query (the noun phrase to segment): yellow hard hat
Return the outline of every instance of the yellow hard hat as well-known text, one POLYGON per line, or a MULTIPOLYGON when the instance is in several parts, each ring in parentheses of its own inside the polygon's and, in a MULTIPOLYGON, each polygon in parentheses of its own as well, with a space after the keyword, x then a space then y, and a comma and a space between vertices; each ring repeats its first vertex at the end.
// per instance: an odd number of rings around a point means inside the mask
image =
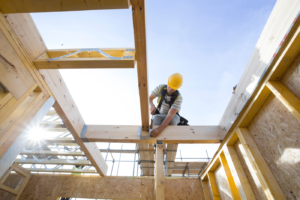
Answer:
POLYGON ((179 89, 182 85, 183 79, 182 75, 178 73, 174 73, 176 74, 171 74, 173 75, 169 76, 168 81, 168 86, 173 89, 175 90, 179 89))

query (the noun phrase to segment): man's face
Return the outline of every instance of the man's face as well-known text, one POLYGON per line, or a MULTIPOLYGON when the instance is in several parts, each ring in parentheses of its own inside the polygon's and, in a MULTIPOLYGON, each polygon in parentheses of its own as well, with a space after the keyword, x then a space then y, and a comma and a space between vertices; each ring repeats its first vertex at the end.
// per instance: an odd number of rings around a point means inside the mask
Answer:
POLYGON ((172 95, 176 90, 173 89, 168 86, 167 87, 167 93, 168 95, 172 95))

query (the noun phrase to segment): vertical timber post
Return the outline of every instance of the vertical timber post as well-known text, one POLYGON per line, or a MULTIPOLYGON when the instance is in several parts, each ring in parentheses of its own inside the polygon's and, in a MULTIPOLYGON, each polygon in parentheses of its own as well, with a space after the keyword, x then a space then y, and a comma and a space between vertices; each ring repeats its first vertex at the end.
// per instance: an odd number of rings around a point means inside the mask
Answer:
POLYGON ((164 200, 165 198, 165 191, 164 180, 165 182, 164 173, 163 165, 164 161, 164 154, 163 152, 164 148, 164 144, 161 142, 163 141, 157 141, 156 148, 156 155, 155 160, 156 158, 155 167, 155 200, 164 200))

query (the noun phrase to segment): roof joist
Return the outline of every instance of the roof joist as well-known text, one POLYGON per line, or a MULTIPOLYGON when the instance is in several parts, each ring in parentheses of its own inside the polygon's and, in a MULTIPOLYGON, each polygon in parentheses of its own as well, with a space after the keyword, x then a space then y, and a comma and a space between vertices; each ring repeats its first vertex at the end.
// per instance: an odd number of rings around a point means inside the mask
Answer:
MULTIPOLYGON (((220 143, 222 138, 219 134, 219 126, 168 126, 159 136, 148 139, 143 140, 138 137, 139 126, 117 126, 89 125, 86 130, 85 135, 83 130, 81 137, 84 141, 93 142, 113 142, 136 143, 156 143, 156 141, 162 141, 165 143, 220 143)), ((143 131, 147 134, 149 132, 143 131)))
POLYGON ((110 49, 91 48, 87 49, 68 49, 52 50, 48 50, 35 60, 34 59, 34 64, 37 69, 78 69, 101 68, 134 68, 135 62, 135 52, 134 48, 120 48, 110 49))
POLYGON ((25 1, 21 0, 4 0, 0 2, 1 11, 5 14, 12 13, 23 13, 46 12, 50 12, 73 11, 90 10, 113 9, 124 9, 129 8, 130 4, 129 0, 87 0, 89 1, 83 0, 79 0, 75 1, 71 0, 29 0, 25 1))

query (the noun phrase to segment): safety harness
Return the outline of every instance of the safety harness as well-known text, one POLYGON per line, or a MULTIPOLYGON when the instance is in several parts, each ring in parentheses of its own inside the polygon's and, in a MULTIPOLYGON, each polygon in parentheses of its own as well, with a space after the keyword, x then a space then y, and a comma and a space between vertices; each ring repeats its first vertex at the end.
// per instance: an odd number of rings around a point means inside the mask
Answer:
MULTIPOLYGON (((175 91, 171 96, 171 100, 169 101, 168 102, 165 98, 167 94, 167 85, 163 85, 165 86, 162 86, 161 90, 161 94, 158 99, 158 105, 156 110, 155 115, 160 113, 159 111, 162 105, 163 100, 164 101, 168 104, 169 104, 170 108, 171 108, 171 107, 177 99, 179 95, 180 94, 178 90, 175 91)), ((178 125, 188 125, 188 120, 187 120, 178 114, 180 113, 178 112, 176 113, 180 118, 180 121, 178 125)))

